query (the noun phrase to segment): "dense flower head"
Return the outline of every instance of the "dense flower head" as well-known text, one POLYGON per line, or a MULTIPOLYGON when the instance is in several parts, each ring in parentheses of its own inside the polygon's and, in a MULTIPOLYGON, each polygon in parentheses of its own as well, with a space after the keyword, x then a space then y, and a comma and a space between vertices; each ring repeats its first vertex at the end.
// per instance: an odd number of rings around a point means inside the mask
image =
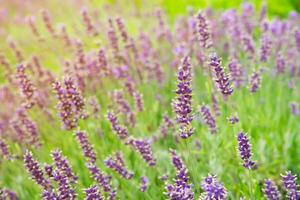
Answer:
POLYGON ((103 198, 100 193, 100 192, 97 187, 96 185, 93 185, 88 188, 84 190, 85 194, 85 200, 103 200, 103 198))
POLYGON ((255 162, 251 160, 252 155, 251 148, 251 144, 250 144, 248 136, 245 133, 241 132, 237 135, 238 146, 238 150, 240 157, 241 158, 243 162, 243 166, 248 169, 254 169, 256 168, 256 164, 255 162))
POLYGON ((63 156, 61 151, 59 150, 53 150, 51 154, 53 160, 56 166, 56 167, 60 172, 61 176, 65 176, 68 180, 69 181, 72 183, 76 182, 77 178, 74 173, 67 159, 63 156))
POLYGON ((267 62, 269 55, 270 57, 271 51, 272 43, 271 39, 269 35, 263 34, 265 35, 262 35, 260 43, 261 43, 260 50, 260 60, 263 62, 267 62))
POLYGON ((76 131, 76 138, 81 147, 82 151, 84 155, 88 160, 89 163, 95 163, 96 161, 96 154, 93 148, 93 147, 88 140, 86 133, 82 131, 76 131))
POLYGON ((128 132, 126 128, 122 126, 121 126, 115 113, 111 111, 108 111, 107 114, 107 118, 109 121, 112 129, 117 135, 121 140, 126 139, 128 136, 128 132))
POLYGON ((282 176, 282 180, 285 190, 286 188, 287 194, 287 199, 292 200, 296 200, 300 198, 300 193, 298 189, 297 180, 297 175, 294 175, 289 171, 284 174, 280 176, 282 176))
POLYGON ((171 185, 172 184, 167 184, 166 186, 166 190, 167 190, 166 194, 170 200, 190 200, 194 199, 194 194, 192 190, 192 186, 188 183, 189 179, 188 174, 188 170, 179 156, 175 150, 170 150, 170 152, 172 159, 173 166, 176 168, 176 173, 175 184, 171 185))
POLYGON ((205 124, 209 127, 211 134, 215 134, 217 131, 216 123, 215 119, 211 113, 211 112, 208 106, 204 105, 201 106, 199 111, 200 111, 205 124))
POLYGON ((178 79, 176 94, 177 94, 177 98, 173 101, 173 108, 176 114, 176 119, 180 127, 179 133, 182 138, 186 138, 190 137, 193 133, 194 129, 193 129, 191 124, 193 119, 192 112, 192 90, 191 86, 192 78, 192 69, 190 63, 190 58, 186 56, 187 57, 184 57, 181 64, 178 69, 177 79, 178 79))
POLYGON ((58 185, 57 192, 58 199, 68 199, 72 200, 76 199, 77 194, 70 184, 69 179, 68 181, 68 176, 67 176, 59 169, 53 171, 53 177, 54 181, 56 181, 58 185))
POLYGON ((249 88, 250 92, 253 93, 257 92, 257 91, 259 88, 261 84, 261 76, 259 72, 254 71, 251 75, 250 77, 249 88))
POLYGON ((112 187, 110 181, 111 183, 111 176, 108 176, 103 173, 94 163, 87 163, 87 167, 89 170, 92 176, 92 177, 99 185, 103 190, 104 192, 108 193, 109 199, 115 199, 115 197, 116 193, 112 187))
POLYGON ((227 96, 232 94, 233 90, 230 84, 229 78, 228 77, 225 73, 223 68, 221 65, 221 59, 217 57, 218 56, 214 53, 210 55, 210 60, 209 64, 212 69, 213 71, 214 69, 214 75, 216 84, 219 89, 219 90, 223 95, 227 96))
POLYGON ((244 50, 248 58, 250 58, 250 59, 254 57, 255 53, 255 48, 252 36, 247 34, 243 34, 242 37, 242 39, 244 50))
POLYGON ((19 84, 19 86, 22 96, 24 96, 26 101, 24 104, 24 105, 26 108, 30 108, 35 104, 35 100, 34 100, 36 89, 32 82, 26 74, 25 71, 25 66, 22 64, 21 64, 17 66, 17 69, 16 78, 19 84))
POLYGON ((276 185, 272 180, 268 179, 267 178, 264 182, 264 186, 263 191, 266 198, 266 199, 271 200, 279 200, 280 198, 280 193, 276 185))
POLYGON ((229 117, 228 120, 230 124, 235 124, 239 122, 239 120, 238 116, 233 116, 233 115, 229 117))
POLYGON ((276 58, 276 71, 278 74, 283 73, 284 73, 286 65, 286 63, 285 59, 281 53, 279 53, 276 58))
POLYGON ((0 137, 0 156, 5 159, 10 159, 11 157, 10 153, 8 149, 8 146, 5 141, 3 141, 0 137))
POLYGON ((34 159, 32 154, 31 152, 27 150, 24 156, 24 163, 27 170, 30 174, 32 179, 36 181, 37 185, 38 184, 45 189, 47 189, 51 188, 51 184, 50 184, 49 180, 48 180, 44 177, 44 173, 42 169, 40 168, 40 164, 34 159))
POLYGON ((214 175, 208 175, 202 182, 201 184, 201 188, 205 191, 204 192, 200 197, 201 200, 223 200, 227 199, 227 192, 225 188, 222 183, 218 182, 217 177, 214 175))
POLYGON ((0 199, 3 200, 19 200, 19 198, 15 192, 9 189, 4 188, 2 189, 1 187, 0 192, 0 199))
POLYGON ((131 179, 133 177, 134 173, 128 170, 125 165, 122 154, 119 152, 118 152, 113 155, 115 156, 111 156, 107 158, 104 162, 107 167, 113 170, 119 174, 124 178, 127 179, 131 179))
POLYGON ((139 189, 141 192, 145 192, 148 188, 149 184, 149 180, 146 176, 142 176, 140 179, 140 185, 139 189))
POLYGON ((150 143, 148 140, 137 139, 133 138, 129 138, 125 143, 131 146, 137 151, 139 152, 145 161, 149 166, 154 166, 156 164, 156 160, 153 156, 153 154, 150 143))
POLYGON ((198 39, 200 43, 200 46, 204 48, 208 48, 212 47, 213 43, 212 45, 211 33, 210 33, 208 21, 204 15, 203 12, 199 12, 196 17, 196 19, 197 23, 196 28, 198 39))

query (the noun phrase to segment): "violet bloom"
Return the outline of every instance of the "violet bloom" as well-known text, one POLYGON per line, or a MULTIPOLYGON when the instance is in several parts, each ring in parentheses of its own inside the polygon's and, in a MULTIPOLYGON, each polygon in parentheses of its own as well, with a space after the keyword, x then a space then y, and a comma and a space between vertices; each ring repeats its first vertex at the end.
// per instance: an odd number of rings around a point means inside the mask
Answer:
POLYGON ((15 192, 9 189, 4 188, 2 189, 1 187, 0 192, 0 199, 3 200, 19 200, 19 198, 15 192))
POLYGON ((95 28, 89 15, 88 10, 84 8, 85 9, 82 9, 81 13, 84 26, 85 26, 86 30, 87 33, 95 36, 96 35, 98 34, 95 28))
POLYGON ((168 115, 164 114, 163 116, 163 120, 160 125, 160 132, 163 138, 164 136, 164 139, 167 135, 169 131, 173 131, 174 127, 174 123, 173 122, 169 117, 168 115))
POLYGON ((193 134, 194 130, 191 123, 192 123, 193 118, 192 113, 192 90, 191 86, 192 78, 192 69, 190 63, 190 58, 186 56, 186 57, 183 58, 182 63, 179 67, 177 76, 178 80, 176 94, 177 94, 177 98, 173 101, 173 108, 176 114, 176 119, 180 127, 180 134, 181 138, 185 138, 184 139, 189 137, 193 134))
POLYGON ((11 157, 11 156, 8 150, 8 146, 1 138, 0 141, 0 155, 5 159, 10 159, 11 157))
POLYGON ((134 92, 133 95, 136 109, 138 110, 136 111, 142 112, 144 109, 143 96, 142 94, 138 92, 134 92))
POLYGON ((264 34, 261 36, 260 47, 260 60, 263 62, 267 62, 268 56, 270 56, 272 44, 272 42, 270 38, 271 37, 266 34, 264 34))
POLYGON ((23 95, 26 101, 24 104, 25 108, 31 108, 35 103, 34 97, 36 89, 32 82, 25 73, 25 68, 23 64, 21 64, 17 66, 17 69, 16 78, 18 82, 22 97, 23 95))
POLYGON ((300 53, 300 29, 299 29, 295 31, 295 40, 298 52, 300 53))
POLYGON ((103 196, 102 198, 101 194, 96 185, 92 185, 92 186, 84 190, 86 198, 85 196, 85 200, 103 200, 103 196))
POLYGON ((255 54, 255 47, 253 43, 254 43, 253 41, 253 37, 252 39, 251 35, 244 34, 243 36, 242 34, 242 41, 244 49, 245 52, 249 59, 253 58, 255 54))
POLYGON ((211 134, 215 134, 217 131, 216 123, 215 119, 212 115, 208 106, 204 105, 202 105, 199 111, 200 111, 201 114, 205 124, 209 127, 211 134))
POLYGON ((175 167, 177 172, 176 175, 175 184, 171 185, 171 184, 166 185, 166 190, 167 190, 166 194, 170 200, 193 200, 194 198, 194 194, 192 190, 192 186, 188 183, 189 179, 188 174, 188 170, 181 159, 177 154, 175 150, 171 150, 170 153, 171 153, 173 166, 175 167))
POLYGON ((254 71, 251 76, 250 78, 249 87, 250 92, 253 93, 257 92, 257 91, 259 88, 261 84, 261 76, 259 72, 254 71))
POLYGON ((146 176, 142 176, 140 179, 140 186, 139 190, 142 192, 144 192, 148 189, 149 183, 149 181, 147 177, 146 176))
POLYGON ((241 132, 240 132, 237 137, 238 145, 238 150, 240 157, 241 158, 243 162, 243 166, 249 170, 254 169, 256 168, 256 164, 255 162, 251 160, 252 154, 251 149, 251 145, 249 141, 249 139, 245 133, 241 132))
POLYGON ((45 179, 43 171, 40 167, 39 163, 33 157, 31 152, 27 150, 24 156, 24 163, 27 169, 27 170, 31 176, 32 179, 36 181, 35 182, 41 186, 42 188, 47 189, 51 188, 51 184, 50 184, 49 180, 45 179))
POLYGON ((236 116, 230 116, 228 119, 229 123, 231 124, 235 124, 239 122, 239 118, 236 116))
POLYGON ((223 184, 217 181, 217 177, 214 175, 209 175, 202 181, 201 186, 201 188, 205 191, 202 195, 201 193, 200 199, 207 200, 223 200, 227 199, 227 193, 226 189, 223 185, 223 184))
POLYGON ((298 200, 300 197, 300 192, 298 190, 297 180, 297 176, 292 174, 289 170, 288 172, 287 171, 284 175, 280 175, 282 176, 282 181, 287 192, 287 199, 290 200, 298 200))
POLYGON ((92 177, 99 185, 103 190, 105 192, 108 194, 110 200, 116 199, 115 198, 116 193, 112 187, 110 181, 111 183, 111 176, 108 176, 103 173, 94 163, 87 163, 87 167, 89 170, 92 176, 92 177))
POLYGON ((300 111, 298 107, 298 103, 296 102, 291 102, 290 105, 290 109, 292 114, 296 116, 300 115, 300 111))
POLYGON ((77 178, 74 173, 67 159, 62 155, 61 151, 57 150, 51 152, 52 159, 54 162, 57 168, 60 172, 59 172, 61 175, 62 176, 68 177, 66 178, 72 183, 76 182, 77 178))
POLYGON ((221 115, 220 108, 219 107, 217 98, 215 94, 213 93, 212 92, 211 98, 213 113, 214 111, 215 116, 220 116, 221 115))
POLYGON ((241 66, 237 60, 233 58, 229 63, 228 66, 229 71, 231 79, 234 84, 234 85, 236 88, 240 88, 243 85, 244 81, 244 72, 241 66))
POLYGON ((113 170, 119 174, 124 178, 126 179, 130 179, 132 178, 134 174, 126 168, 123 158, 122 154, 120 152, 116 152, 114 156, 111 156, 107 158, 104 162, 107 167, 113 170))
POLYGON ((211 34, 209 28, 208 20, 206 18, 200 11, 196 17, 196 19, 197 23, 196 28, 198 39, 200 43, 201 47, 205 48, 209 48, 212 47, 213 43, 212 44, 211 34))
POLYGON ((281 53, 279 53, 276 57, 276 71, 278 74, 283 73, 284 73, 286 65, 285 59, 283 57, 281 53))
POLYGON ((77 194, 76 194, 74 189, 71 186, 68 180, 68 178, 60 169, 58 170, 54 170, 53 175, 53 180, 57 182, 58 185, 57 192, 58 199, 65 199, 72 200, 76 199, 77 194))
POLYGON ((94 151, 93 147, 88 140, 88 139, 85 132, 81 131, 77 131, 76 134, 76 138, 81 147, 83 153, 85 158, 87 159, 89 163, 95 163, 96 161, 96 153, 94 151))
POLYGON ((272 180, 268 179, 267 178, 264 182, 264 186, 263 191, 265 196, 267 200, 279 200, 280 198, 280 194, 278 189, 276 185, 272 180))
POLYGON ((42 199, 45 200, 58 200, 58 198, 53 189, 46 189, 48 190, 44 189, 44 191, 42 193, 42 199))
POLYGON ((126 139, 128 136, 128 132, 126 128, 120 125, 117 117, 112 111, 108 111, 107 114, 107 118, 110 122, 112 130, 116 133, 118 137, 122 140, 126 139))
POLYGON ((137 139, 133 138, 129 138, 125 143, 133 147, 142 157, 149 166, 155 166, 156 164, 156 160, 153 156, 153 153, 151 147, 150 142, 146 140, 137 139))
POLYGON ((228 77, 225 73, 223 68, 221 65, 221 59, 217 57, 218 56, 214 53, 210 55, 210 64, 209 62, 210 67, 214 70, 215 81, 220 91, 223 95, 227 96, 232 94, 233 90, 230 84, 229 78, 228 77))

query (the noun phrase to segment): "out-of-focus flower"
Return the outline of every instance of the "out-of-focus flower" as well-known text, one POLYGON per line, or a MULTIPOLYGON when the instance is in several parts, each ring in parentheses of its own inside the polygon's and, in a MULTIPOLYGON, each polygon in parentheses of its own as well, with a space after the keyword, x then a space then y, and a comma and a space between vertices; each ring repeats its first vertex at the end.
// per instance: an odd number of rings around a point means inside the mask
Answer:
POLYGON ((227 96, 232 94, 233 90, 230 84, 229 78, 228 77, 225 73, 223 68, 221 65, 221 59, 217 57, 218 56, 214 53, 210 55, 210 62, 209 64, 214 71, 215 81, 220 91, 223 95, 227 96))
POLYGON ((144 192, 148 189, 149 183, 149 181, 147 177, 146 176, 142 176, 140 179, 140 186, 139 190, 142 192, 144 192))
POLYGON ((134 173, 128 170, 125 165, 122 154, 120 152, 116 152, 114 156, 111 156, 107 158, 104 162, 107 167, 113 170, 123 177, 123 178, 127 179, 131 179, 133 177, 134 173))
POLYGON ((215 134, 217 131, 216 123, 215 119, 212 115, 210 111, 208 106, 204 105, 202 105, 199 110, 202 115, 203 119, 205 124, 209 127, 211 134, 215 134))
POLYGON ((1 139, 0 140, 0 154, 2 157, 2 158, 6 159, 10 159, 11 157, 11 156, 8 149, 8 145, 1 139))
POLYGON ((52 19, 50 17, 48 10, 42 10, 41 13, 43 21, 47 30, 51 35, 51 36, 55 38, 56 36, 57 38, 57 35, 54 28, 53 27, 52 19))
POLYGON ((290 109, 292 114, 296 116, 300 115, 300 111, 298 107, 298 103, 296 102, 291 102, 290 105, 290 109))
POLYGON ((198 39, 200 43, 201 47, 205 48, 209 48, 212 47, 213 43, 212 42, 211 33, 210 33, 208 21, 202 12, 199 12, 196 17, 196 19, 197 23, 196 28, 198 39))
POLYGON ((251 93, 253 93, 257 92, 257 91, 259 88, 261 84, 261 76, 259 72, 254 71, 250 77, 249 85, 249 89, 251 93))
POLYGON ((149 166, 154 166, 156 164, 156 160, 153 156, 153 153, 150 144, 150 142, 146 140, 137 139, 133 138, 129 138, 125 143, 131 146, 138 152, 139 152, 145 161, 149 166))
POLYGON ((90 17, 87 9, 85 8, 83 8, 81 12, 82 17, 84 26, 85 26, 86 30, 87 33, 95 36, 99 34, 98 33, 94 26, 90 17))
POLYGON ((240 88, 243 85, 244 81, 244 72, 241 66, 237 60, 237 59, 232 58, 228 65, 228 67, 231 79, 233 81, 234 85, 236 88, 240 88))

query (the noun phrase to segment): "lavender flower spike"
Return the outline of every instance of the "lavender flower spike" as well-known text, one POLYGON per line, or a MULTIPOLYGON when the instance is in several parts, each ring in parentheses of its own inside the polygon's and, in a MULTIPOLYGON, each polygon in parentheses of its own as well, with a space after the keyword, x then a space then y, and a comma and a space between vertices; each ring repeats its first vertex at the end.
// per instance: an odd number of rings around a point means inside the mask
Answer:
POLYGON ((156 165, 156 161, 153 156, 153 154, 150 143, 149 141, 145 140, 130 138, 129 138, 126 143, 127 144, 129 144, 131 146, 140 153, 143 158, 149 166, 154 166, 156 165))
POLYGON ((223 184, 217 181, 217 177, 214 175, 209 175, 202 181, 201 186, 202 188, 205 192, 200 196, 200 200, 223 200, 227 199, 227 192, 223 184))
POLYGON ((96 161, 96 153, 94 151, 93 147, 88 140, 88 139, 85 132, 81 131, 77 131, 76 134, 76 138, 81 147, 83 153, 86 158, 88 159, 89 163, 95 163, 96 161))
POLYGON ((90 187, 86 189, 85 188, 85 193, 86 195, 85 200, 103 200, 103 198, 100 193, 96 185, 90 187))
POLYGON ((192 190, 192 186, 188 183, 189 179, 188 175, 188 171, 186 167, 181 159, 177 154, 175 150, 171 150, 170 152, 172 157, 172 162, 177 171, 175 182, 175 184, 171 185, 169 184, 165 186, 167 190, 166 194, 170 200, 193 200, 194 198, 194 194, 192 190))
POLYGON ((300 192, 297 190, 298 186, 296 182, 297 182, 297 176, 292 174, 289 170, 288 173, 287 171, 284 175, 280 175, 282 176, 282 180, 285 188, 287 192, 287 199, 290 200, 296 200, 300 199, 300 192))
POLYGON ((211 34, 209 28, 208 22, 204 15, 203 15, 200 11, 196 17, 196 19, 197 23, 196 28, 198 39, 200 43, 201 47, 205 48, 209 48, 212 47, 213 42, 212 44, 211 34))
POLYGON ((24 156, 24 163, 33 180, 35 180, 37 184, 38 184, 44 188, 44 189, 48 189, 51 188, 51 184, 50 184, 49 180, 45 179, 44 174, 42 170, 39 165, 39 164, 33 157, 31 152, 27 150, 24 156))
POLYGON ((272 180, 268 179, 267 178, 264 182, 264 187, 263 191, 266 198, 266 199, 271 200, 279 200, 280 198, 280 194, 276 185, 272 180))
POLYGON ((240 132, 237 137, 238 143, 238 149, 240 157, 243 161, 243 166, 248 169, 255 169, 256 165, 254 161, 251 160, 252 154, 251 149, 251 145, 249 141, 249 139, 245 133, 241 132, 240 132))
POLYGON ((134 174, 125 167, 125 164, 123 160, 122 154, 119 152, 117 152, 114 156, 114 157, 111 156, 104 161, 105 165, 109 168, 115 171, 119 174, 124 178, 126 179, 130 179, 132 178, 134 174))
POLYGON ((176 93, 178 95, 177 97, 173 102, 173 107, 176 114, 176 119, 180 126, 180 135, 182 138, 186 138, 190 137, 193 133, 194 129, 193 129, 191 124, 193 119, 192 112, 192 90, 191 86, 192 78, 192 69, 190 63, 190 58, 186 56, 186 57, 183 58, 182 63, 179 67, 178 70, 178 81, 176 93))
POLYGON ((300 52, 300 29, 299 29, 295 31, 295 39, 298 52, 300 52))
POLYGON ((126 128, 120 125, 117 117, 112 111, 108 111, 107 116, 108 120, 110 121, 111 127, 113 130, 118 136, 121 140, 126 139, 128 136, 128 132, 126 128))
POLYGON ((147 177, 146 176, 142 176, 140 179, 140 189, 138 189, 142 192, 144 192, 148 189, 149 183, 149 181, 147 177))
POLYGON ((229 78, 228 77, 225 73, 223 68, 221 65, 221 59, 217 57, 218 56, 214 53, 210 55, 210 61, 209 65, 213 68, 215 77, 215 81, 221 93, 226 96, 231 95, 233 91, 233 89, 230 84, 229 78))
POLYGON ((253 72, 250 78, 250 82, 249 86, 250 84, 249 88, 251 93, 255 93, 259 88, 261 84, 261 78, 260 73, 256 72, 253 72))
POLYGON ((209 127, 211 134, 215 134, 217 131, 216 122, 210 111, 209 107, 205 105, 202 105, 200 109, 200 111, 202 115, 204 121, 207 126, 209 127))

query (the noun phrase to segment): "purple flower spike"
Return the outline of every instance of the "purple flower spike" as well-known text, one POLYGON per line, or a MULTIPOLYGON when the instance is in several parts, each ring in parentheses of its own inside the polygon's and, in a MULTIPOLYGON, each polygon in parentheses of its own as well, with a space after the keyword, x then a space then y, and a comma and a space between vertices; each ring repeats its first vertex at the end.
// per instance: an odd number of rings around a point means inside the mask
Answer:
POLYGON ((266 179, 264 183, 264 187, 263 191, 265 196, 267 200, 279 200, 280 198, 280 194, 276 185, 272 180, 268 179, 266 179))
POLYGON ((296 102, 291 102, 290 105, 290 109, 292 114, 296 116, 300 115, 300 111, 298 107, 298 103, 296 102))
POLYGON ((94 151, 93 147, 88 140, 88 139, 85 132, 81 131, 77 131, 76 134, 76 138, 81 147, 82 151, 84 155, 88 160, 89 163, 95 163, 96 161, 96 155, 94 151))
POLYGON ((236 116, 230 116, 228 119, 229 123, 231 124, 235 124, 239 122, 239 118, 236 116))
POLYGON ((288 173, 287 171, 284 175, 280 175, 282 176, 282 180, 285 188, 287 192, 287 199, 290 200, 298 200, 300 197, 300 192, 298 190, 297 180, 297 176, 292 174, 289 170, 288 173))
POLYGON ((196 28, 198 39, 200 43, 201 47, 205 48, 209 48, 212 47, 213 43, 212 44, 211 34, 209 29, 209 25, 207 20, 205 16, 201 13, 203 12, 199 12, 196 18, 197 23, 196 28))
POLYGON ((0 155, 5 159, 10 159, 11 157, 11 156, 8 150, 8 146, 1 138, 0 141, 0 155))
POLYGON ((261 77, 259 72, 256 72, 254 71, 251 76, 250 79, 249 88, 251 93, 253 93, 257 92, 257 91, 259 88, 261 84, 261 77))
POLYGON ((146 176, 142 176, 140 179, 140 186, 139 190, 142 192, 144 192, 148 189, 149 183, 149 181, 147 177, 146 176))
POLYGON ((285 69, 286 65, 285 67, 286 63, 285 60, 281 53, 280 53, 275 57, 277 58, 276 61, 276 70, 278 71, 275 71, 279 74, 280 74, 284 73, 285 69))
POLYGON ((153 156, 153 154, 150 143, 149 141, 145 140, 130 138, 129 138, 126 143, 133 147, 133 148, 139 152, 145 161, 149 166, 154 166, 156 165, 156 161, 153 156))
POLYGON ((227 96, 232 94, 233 90, 230 84, 229 78, 228 77, 225 73, 223 68, 221 65, 221 59, 217 57, 218 56, 214 53, 210 55, 210 62, 209 64, 214 71, 215 79, 215 81, 220 91, 223 95, 227 96))
POLYGON ((188 170, 181 159, 177 154, 175 150, 171 150, 170 153, 171 153, 172 161, 173 164, 176 169, 177 173, 176 174, 175 184, 171 185, 170 184, 166 185, 166 190, 167 190, 166 194, 170 200, 193 200, 194 198, 194 194, 192 190, 192 186, 188 183, 189 179, 188 174, 188 170))
POLYGON ((73 171, 67 159, 62 155, 61 151, 57 150, 53 151, 52 150, 51 156, 52 154, 52 158, 58 170, 60 171, 61 175, 67 177, 67 178, 71 183, 75 183, 77 179, 77 176, 75 176, 73 171))
POLYGON ((111 127, 113 130, 121 140, 123 140, 127 138, 128 136, 128 132, 126 128, 120 125, 117 117, 112 111, 109 111, 107 114, 107 119, 110 121, 111 127))
POLYGON ((223 200, 227 199, 227 192, 223 184, 217 181, 217 177, 214 175, 209 175, 202 181, 201 186, 201 188, 205 191, 202 195, 201 193, 200 199, 207 200, 223 200))
POLYGON ((47 190, 47 189, 51 188, 51 185, 49 181, 45 179, 44 174, 41 168, 40 167, 39 163, 34 159, 31 152, 27 150, 24 156, 24 163, 33 180, 43 188, 47 190))
POLYGON ((106 176, 96 165, 92 163, 88 163, 87 166, 91 174, 93 179, 102 187, 104 192, 108 193, 109 197, 110 200, 115 199, 115 194, 116 194, 112 187, 110 183, 111 179, 111 177, 110 176, 106 176))
POLYGON ((295 31, 295 40, 298 52, 300 53, 300 29, 299 29, 295 31))
POLYGON ((133 172, 129 171, 128 170, 125 165, 124 161, 123 160, 122 154, 119 152, 117 152, 114 156, 114 157, 111 156, 104 161, 105 165, 109 168, 115 171, 119 174, 124 178, 127 179, 131 179, 133 176, 134 175, 133 172))
POLYGON ((200 111, 201 113, 205 124, 209 127, 211 134, 215 134, 217 131, 216 122, 210 111, 209 107, 205 105, 202 105, 200 109, 200 111))
POLYGON ((248 169, 254 169, 256 168, 256 164, 255 162, 251 160, 252 154, 251 149, 251 145, 249 141, 249 139, 245 133, 241 132, 240 132, 237 137, 238 143, 238 149, 240 157, 243 161, 243 166, 248 169))
POLYGON ((85 196, 86 194, 85 200, 103 200, 103 198, 100 193, 100 192, 97 187, 98 186, 94 185, 84 190, 85 192, 85 196))
POLYGON ((234 85, 236 88, 240 88, 243 85, 244 81, 244 72, 242 68, 236 59, 231 59, 230 64, 229 62, 228 67, 230 74, 231 80, 233 81, 234 85))
POLYGON ((16 193, 13 191, 9 189, 4 188, 3 190, 1 187, 0 192, 0 199, 3 200, 19 200, 19 199, 16 193))
POLYGON ((193 133, 194 129, 193 129, 191 124, 193 119, 192 112, 192 90, 191 86, 192 78, 192 69, 190 63, 190 58, 188 57, 184 57, 181 64, 178 69, 178 77, 177 89, 176 91, 177 97, 173 102, 173 108, 177 116, 176 117, 177 122, 180 126, 180 134, 181 138, 186 138, 190 137, 193 133))
POLYGON ((263 62, 267 62, 268 58, 268 56, 269 56, 271 52, 272 42, 269 36, 265 34, 264 35, 263 34, 261 38, 260 55, 260 60, 263 62))
POLYGON ((58 169, 53 172, 53 177, 54 181, 56 181, 58 185, 57 192, 58 199, 65 199, 72 200, 76 199, 76 195, 77 196, 74 189, 71 186, 68 180, 68 176, 65 175, 63 171, 60 170, 62 169, 58 169))

